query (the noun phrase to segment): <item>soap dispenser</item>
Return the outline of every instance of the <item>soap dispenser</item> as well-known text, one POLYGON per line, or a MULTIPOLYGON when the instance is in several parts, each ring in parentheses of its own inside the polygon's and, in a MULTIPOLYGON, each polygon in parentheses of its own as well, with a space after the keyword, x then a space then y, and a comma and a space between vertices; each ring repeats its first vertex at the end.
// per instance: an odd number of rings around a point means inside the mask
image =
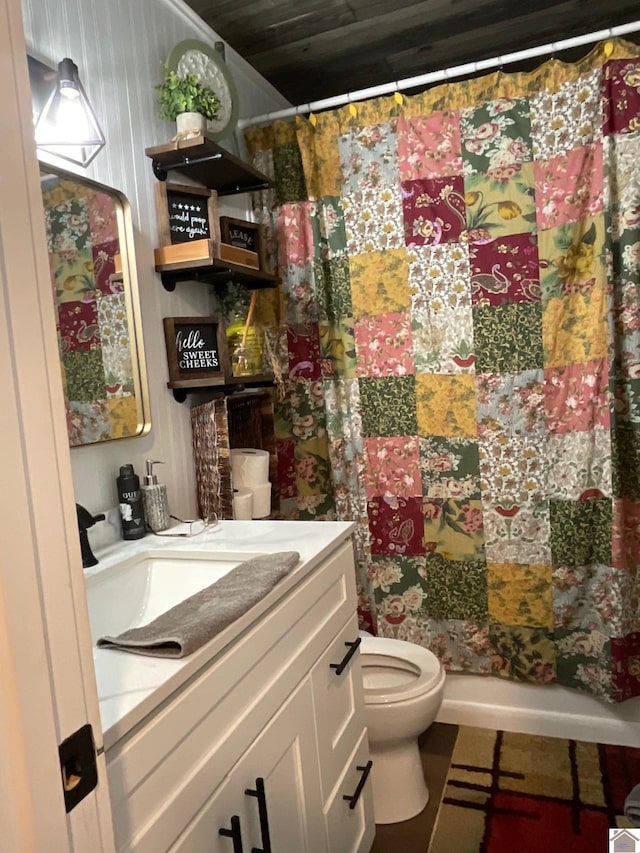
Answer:
POLYGON ((148 528, 154 532, 160 532, 166 530, 170 525, 170 519, 166 485, 158 483, 157 477, 153 471, 153 465, 158 464, 164 464, 160 461, 146 460, 146 472, 142 489, 142 494, 145 518, 148 528))

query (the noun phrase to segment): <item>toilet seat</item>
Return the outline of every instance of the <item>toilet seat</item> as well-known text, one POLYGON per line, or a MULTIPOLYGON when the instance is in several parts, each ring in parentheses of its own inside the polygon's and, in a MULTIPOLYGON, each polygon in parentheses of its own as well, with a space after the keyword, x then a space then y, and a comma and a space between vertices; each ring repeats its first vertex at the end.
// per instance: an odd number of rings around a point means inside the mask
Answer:
POLYGON ((428 692, 440 686, 444 680, 444 670, 437 657, 430 651, 413 643, 394 639, 371 637, 363 637, 360 647, 360 654, 363 676, 365 704, 386 704, 404 701, 428 692), (368 677, 367 668, 377 668, 377 673, 368 677))

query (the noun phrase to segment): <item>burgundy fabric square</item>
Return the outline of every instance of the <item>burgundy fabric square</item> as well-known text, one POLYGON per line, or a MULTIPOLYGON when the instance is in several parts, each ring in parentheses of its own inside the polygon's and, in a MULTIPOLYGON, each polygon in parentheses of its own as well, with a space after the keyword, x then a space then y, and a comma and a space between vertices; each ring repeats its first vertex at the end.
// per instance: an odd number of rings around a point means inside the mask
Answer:
POLYGON ((87 351, 100 346, 100 339, 96 301, 85 302, 74 301, 62 303, 58 310, 61 344, 63 352, 70 352, 87 351))
POLYGON ((623 638, 611 638, 612 680, 615 701, 622 701, 628 698, 640 695, 640 632, 634 632, 623 638))
POLYGON ((607 62, 604 67, 603 82, 604 93, 603 98, 605 112, 603 129, 605 136, 617 133, 630 133, 640 129, 640 59, 622 59, 607 62))
POLYGON ((92 246, 93 269, 96 287, 100 292, 106 295, 122 292, 124 288, 123 280, 112 280, 111 278, 116 272, 114 257, 119 252, 119 242, 116 240, 92 246))
POLYGON ((464 180, 462 176, 450 176, 445 178, 421 179, 402 182, 402 197, 405 241, 405 245, 433 245, 458 241, 463 230, 467 230, 464 200, 464 180))
POLYGON ((536 235, 524 233, 500 237, 489 243, 469 245, 471 277, 472 301, 474 305, 497 306, 508 303, 540 300, 540 291, 537 240, 536 235))
POLYGON ((425 554, 422 508, 422 498, 416 497, 408 498, 394 497, 374 497, 367 502, 372 554, 387 555, 420 556, 425 554))
POLYGON ((307 325, 289 326, 287 331, 289 366, 289 374, 292 379, 303 378, 312 381, 321 379, 321 359, 318 324, 309 324, 307 325))
POLYGON ((277 488, 281 498, 288 498, 296 496, 295 447, 294 442, 290 440, 276 440, 277 469, 277 488))

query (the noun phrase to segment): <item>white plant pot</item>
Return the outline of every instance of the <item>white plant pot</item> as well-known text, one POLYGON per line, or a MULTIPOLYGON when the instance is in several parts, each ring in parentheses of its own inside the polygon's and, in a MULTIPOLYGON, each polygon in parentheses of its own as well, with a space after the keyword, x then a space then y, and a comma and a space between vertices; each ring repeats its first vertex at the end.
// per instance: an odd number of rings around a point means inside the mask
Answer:
POLYGON ((178 134, 182 136, 194 136, 200 133, 205 133, 207 129, 207 120, 202 114, 194 112, 184 112, 176 116, 176 126, 178 134))

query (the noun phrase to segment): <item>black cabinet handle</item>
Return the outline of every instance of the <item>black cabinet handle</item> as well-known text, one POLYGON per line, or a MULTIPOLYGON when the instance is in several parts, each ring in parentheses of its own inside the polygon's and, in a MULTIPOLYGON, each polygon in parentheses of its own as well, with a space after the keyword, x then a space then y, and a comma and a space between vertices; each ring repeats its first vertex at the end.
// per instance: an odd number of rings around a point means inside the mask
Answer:
POLYGON ((356 769, 362 773, 361 778, 353 794, 354 795, 343 795, 343 800, 349 801, 349 808, 354 809, 361 794, 372 767, 373 762, 370 759, 365 766, 357 766, 356 769))
POLYGON ((219 830, 219 835, 232 838, 233 840, 233 853, 243 853, 243 849, 239 816, 235 815, 231 817, 231 829, 221 828, 219 830))
POLYGON ((355 641, 345 642, 345 646, 350 647, 344 658, 339 664, 331 663, 330 668, 335 670, 336 675, 340 675, 344 670, 355 653, 361 642, 361 638, 359 636, 355 641))
POLYGON ((245 795, 257 798, 262 842, 262 848, 253 847, 250 853, 271 853, 270 834, 269 829, 265 787, 263 778, 259 777, 256 780, 256 789, 245 788, 245 795))

